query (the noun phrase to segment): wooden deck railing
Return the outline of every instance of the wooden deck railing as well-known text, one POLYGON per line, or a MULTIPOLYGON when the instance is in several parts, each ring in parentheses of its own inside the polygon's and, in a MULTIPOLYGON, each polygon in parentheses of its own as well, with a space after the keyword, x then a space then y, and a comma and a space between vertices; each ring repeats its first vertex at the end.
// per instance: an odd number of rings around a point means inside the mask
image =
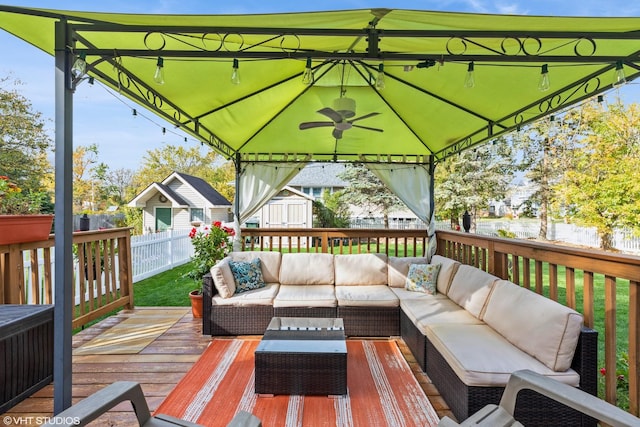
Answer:
POLYGON ((360 229, 313 228, 243 228, 241 232, 243 239, 243 250, 258 250, 296 252, 317 252, 341 254, 366 253, 384 253, 391 256, 423 256, 427 238, 426 230, 360 229))
MULTIPOLYGON (((99 317, 122 307, 133 308, 133 294, 130 233, 130 228, 113 229, 96 231, 77 232, 73 234, 74 256, 74 282, 73 293, 74 303, 73 327, 77 328, 99 317)), ((52 234, 48 240, 21 244, 0 246, 0 304, 53 304, 54 272, 53 257, 55 240, 52 234)))
MULTIPOLYGON (((640 405, 639 360, 640 348, 640 257, 544 243, 527 240, 497 238, 452 231, 437 231, 437 253, 476 267, 525 287, 584 313, 585 325, 598 330, 604 359, 599 362, 606 370, 604 389, 604 398, 615 404, 618 384, 618 360, 622 353, 628 354, 628 387, 629 411, 637 416, 640 405), (605 310, 595 308, 603 305, 605 310), (605 314, 596 317, 596 312, 605 314)), ((376 252, 394 256, 424 256, 427 230, 351 229, 259 229, 247 228, 242 230, 244 250, 263 250, 289 252, 318 252, 346 254, 376 252)))

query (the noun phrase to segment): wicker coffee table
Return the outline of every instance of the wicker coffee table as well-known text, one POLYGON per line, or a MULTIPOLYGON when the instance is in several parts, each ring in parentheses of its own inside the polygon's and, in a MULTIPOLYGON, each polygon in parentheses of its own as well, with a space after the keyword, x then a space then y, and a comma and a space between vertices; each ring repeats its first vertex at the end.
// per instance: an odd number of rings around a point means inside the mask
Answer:
POLYGON ((255 393, 266 395, 284 394, 291 395, 343 395, 347 393, 347 354, 344 328, 342 319, 330 318, 301 318, 275 317, 271 321, 262 339, 255 352, 255 393))

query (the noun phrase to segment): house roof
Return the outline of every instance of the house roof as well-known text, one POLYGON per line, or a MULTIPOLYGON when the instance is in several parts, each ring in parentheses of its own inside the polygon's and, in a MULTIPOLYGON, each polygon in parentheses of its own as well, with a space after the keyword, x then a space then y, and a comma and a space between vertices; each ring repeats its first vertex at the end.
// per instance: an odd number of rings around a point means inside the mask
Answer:
POLYGON ((232 205, 228 200, 215 190, 212 186, 202 179, 197 177, 177 172, 172 172, 169 176, 162 181, 162 183, 155 182, 151 184, 136 196, 132 201, 127 204, 131 207, 144 207, 148 201, 159 193, 163 195, 171 201, 172 207, 188 207, 192 206, 189 202, 182 197, 179 193, 172 189, 169 185, 172 181, 177 179, 189 186, 209 203, 215 207, 228 207, 232 205))
POLYGON ((290 186, 311 187, 345 187, 349 185, 349 183, 338 176, 345 171, 346 165, 339 163, 323 163, 321 164, 309 164, 298 173, 289 183, 290 186))
MULTIPOLYGON (((613 88, 619 68, 630 82, 640 75, 640 17, 577 17, 497 15, 379 8, 320 12, 243 15, 180 15, 100 13, 0 6, 0 27, 53 56, 56 51, 55 26, 58 21, 67 40, 59 40, 70 62, 85 54, 87 74, 177 126, 225 156, 244 161, 297 161, 301 158, 322 161, 400 161, 436 161, 489 140, 613 88), (332 122, 338 117, 327 112, 340 97, 355 100, 355 116, 340 118, 341 130, 332 122), (159 61, 166 72, 164 84, 156 84, 153 71, 159 61), (234 63, 241 76, 237 85, 229 79, 234 63), (549 77, 550 87, 538 87, 543 73, 549 77)), ((83 77, 78 75, 71 84, 79 84, 83 77)))
POLYGON ((177 177, 190 186, 201 195, 210 203, 215 206, 230 206, 233 204, 218 192, 208 183, 201 178, 177 172, 174 172, 162 182, 164 183, 168 182, 175 177, 177 177))

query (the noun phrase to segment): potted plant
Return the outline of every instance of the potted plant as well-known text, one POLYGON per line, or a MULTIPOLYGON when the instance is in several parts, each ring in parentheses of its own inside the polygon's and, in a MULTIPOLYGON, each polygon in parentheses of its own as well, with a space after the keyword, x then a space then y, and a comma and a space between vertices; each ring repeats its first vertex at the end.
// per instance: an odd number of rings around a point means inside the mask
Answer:
POLYGON ((190 292, 193 317, 202 317, 202 296, 201 285, 203 276, 207 273, 212 266, 227 255, 232 247, 232 239, 235 234, 233 229, 222 225, 221 221, 215 221, 211 227, 205 226, 201 231, 194 227, 189 234, 194 248, 194 255, 191 257, 193 268, 185 274, 186 276, 194 280, 201 287, 190 292))
POLYGON ((6 176, 0 176, 0 245, 4 245, 46 240, 51 232, 53 215, 47 214, 41 214, 43 208, 47 201, 47 195, 42 192, 24 191, 6 176))

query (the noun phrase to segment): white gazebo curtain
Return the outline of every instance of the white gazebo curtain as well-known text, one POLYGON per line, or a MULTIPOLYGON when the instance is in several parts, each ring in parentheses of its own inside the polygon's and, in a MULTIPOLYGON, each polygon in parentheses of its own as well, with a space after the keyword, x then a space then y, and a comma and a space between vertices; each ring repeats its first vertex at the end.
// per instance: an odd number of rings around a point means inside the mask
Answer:
POLYGON ((235 250, 239 250, 239 244, 241 240, 240 225, 253 216, 261 207, 282 190, 282 188, 306 166, 307 162, 289 163, 259 162, 261 163, 243 163, 240 169, 239 178, 237 182, 236 195, 237 200, 236 207, 238 210, 235 215, 234 226, 236 233, 236 238, 234 242, 234 246, 235 250))
POLYGON ((429 165, 421 164, 365 163, 368 169, 372 172, 393 192, 398 196, 417 217, 427 224, 428 245, 425 249, 425 254, 429 259, 434 255, 436 250, 435 219, 431 203, 432 195, 432 182, 433 178, 429 171, 429 165))

